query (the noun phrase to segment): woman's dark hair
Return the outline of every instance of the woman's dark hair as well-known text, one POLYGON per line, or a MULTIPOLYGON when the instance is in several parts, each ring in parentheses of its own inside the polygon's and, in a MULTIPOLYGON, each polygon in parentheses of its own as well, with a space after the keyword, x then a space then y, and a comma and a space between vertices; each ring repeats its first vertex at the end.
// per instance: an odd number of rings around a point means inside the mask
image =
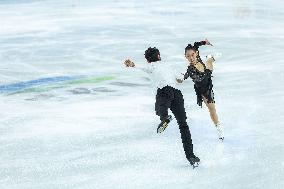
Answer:
POLYGON ((198 48, 203 45, 206 45, 206 41, 202 41, 198 42, 195 42, 194 45, 188 44, 186 48, 185 49, 185 54, 187 50, 194 50, 195 52, 198 51, 198 48))
MULTIPOLYGON (((199 52, 198 50, 199 47, 206 44, 206 41, 201 41, 199 42, 195 42, 194 45, 188 44, 186 48, 185 49, 185 55, 187 50, 192 50, 196 52, 199 52)), ((197 60, 200 62, 202 62, 201 57, 200 59, 199 53, 197 55, 197 60)))
POLYGON ((190 44, 188 44, 185 49, 185 54, 187 50, 192 50, 196 52, 197 50, 198 52, 198 47, 194 46, 193 46, 190 44))
POLYGON ((147 59, 148 62, 155 62, 160 60, 159 56, 160 54, 159 50, 155 47, 154 48, 150 47, 145 51, 145 55, 144 53, 146 59, 147 59))

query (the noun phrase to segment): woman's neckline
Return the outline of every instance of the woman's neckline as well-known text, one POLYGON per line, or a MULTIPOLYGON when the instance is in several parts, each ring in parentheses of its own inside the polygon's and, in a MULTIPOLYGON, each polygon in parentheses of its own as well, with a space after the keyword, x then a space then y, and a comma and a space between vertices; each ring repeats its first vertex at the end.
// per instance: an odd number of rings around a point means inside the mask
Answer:
POLYGON ((191 64, 191 67, 192 65, 195 69, 201 73, 205 73, 206 68, 205 65, 201 64, 203 63, 198 62, 197 65, 198 63, 202 65, 204 70, 202 71, 198 69, 195 65, 191 64))

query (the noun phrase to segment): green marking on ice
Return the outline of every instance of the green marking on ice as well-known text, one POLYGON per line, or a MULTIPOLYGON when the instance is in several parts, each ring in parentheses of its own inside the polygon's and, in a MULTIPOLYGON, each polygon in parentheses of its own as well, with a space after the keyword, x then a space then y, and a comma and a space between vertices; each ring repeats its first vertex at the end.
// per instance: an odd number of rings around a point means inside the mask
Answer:
POLYGON ((101 77, 96 77, 81 79, 76 80, 68 82, 70 84, 78 84, 93 83, 97 83, 101 82, 115 79, 115 77, 113 76, 103 76, 101 77))

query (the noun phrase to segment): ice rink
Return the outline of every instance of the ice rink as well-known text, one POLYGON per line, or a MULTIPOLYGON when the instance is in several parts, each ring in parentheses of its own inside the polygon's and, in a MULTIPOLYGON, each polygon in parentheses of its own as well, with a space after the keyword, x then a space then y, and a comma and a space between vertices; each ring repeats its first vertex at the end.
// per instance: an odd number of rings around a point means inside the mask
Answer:
POLYGON ((284 177, 284 64, 283 59, 284 41, 284 2, 279 0, 266 1, 262 0, 166 0, 162 1, 110 0, 0 0, 0 188, 11 189, 153 189, 284 189, 284 177), (223 54, 216 60, 213 80, 217 111, 225 131, 225 139, 223 143, 218 141, 216 131, 206 108, 198 107, 192 81, 188 80, 181 85, 184 96, 189 126, 192 136, 195 153, 201 160, 200 166, 193 170, 185 158, 178 127, 175 118, 164 133, 157 134, 156 130, 159 120, 154 111, 155 91, 151 86, 148 76, 139 70, 127 69, 123 66, 123 59, 132 58, 138 66, 145 66, 144 51, 150 46, 159 48, 163 61, 179 70, 186 71, 187 62, 184 56, 184 48, 189 44, 206 38, 211 41, 215 47, 200 47, 202 57, 210 53, 223 54))

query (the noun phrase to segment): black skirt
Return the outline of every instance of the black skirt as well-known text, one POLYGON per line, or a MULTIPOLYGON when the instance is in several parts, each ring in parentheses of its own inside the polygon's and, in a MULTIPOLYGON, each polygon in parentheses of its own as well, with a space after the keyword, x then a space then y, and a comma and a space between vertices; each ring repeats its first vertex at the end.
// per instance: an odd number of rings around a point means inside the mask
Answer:
POLYGON ((212 78, 211 80, 212 75, 212 71, 208 69, 207 70, 204 64, 204 68, 205 68, 204 72, 200 72, 198 69, 193 66, 189 66, 185 75, 184 79, 186 79, 189 77, 193 80, 194 84, 194 88, 197 96, 197 104, 202 107, 203 98, 201 97, 203 96, 207 99, 207 103, 215 103, 214 96, 212 78))
POLYGON ((195 83, 194 86, 195 91, 197 96, 197 104, 202 107, 203 98, 201 97, 203 96, 207 99, 207 103, 215 103, 214 97, 213 86, 211 78, 209 79, 208 77, 207 85, 203 85, 199 83, 195 83))

